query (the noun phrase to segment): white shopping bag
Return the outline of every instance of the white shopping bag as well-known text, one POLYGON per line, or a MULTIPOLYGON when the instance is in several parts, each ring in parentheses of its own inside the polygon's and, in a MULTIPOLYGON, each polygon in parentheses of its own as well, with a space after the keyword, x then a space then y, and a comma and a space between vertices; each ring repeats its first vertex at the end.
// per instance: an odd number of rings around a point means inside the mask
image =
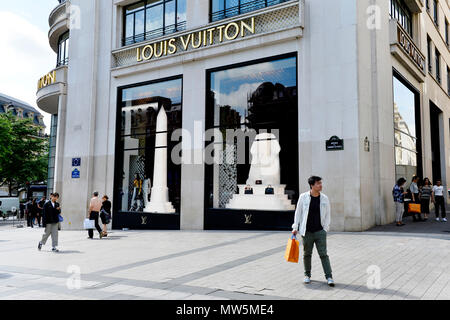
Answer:
POLYGON ((95 229, 95 221, 93 220, 85 219, 84 222, 84 229, 88 230, 91 229, 95 229))

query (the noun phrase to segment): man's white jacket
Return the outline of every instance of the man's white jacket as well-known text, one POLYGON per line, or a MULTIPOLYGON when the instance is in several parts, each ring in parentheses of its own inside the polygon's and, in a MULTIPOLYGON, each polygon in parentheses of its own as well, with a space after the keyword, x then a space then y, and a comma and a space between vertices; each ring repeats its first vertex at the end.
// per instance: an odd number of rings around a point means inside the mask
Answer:
MULTIPOLYGON (((305 236, 310 203, 311 199, 310 192, 306 192, 301 194, 298 201, 297 206, 295 213, 295 218, 292 227, 293 230, 299 231, 301 236, 305 236)), ((330 215, 330 203, 328 197, 322 193, 320 195, 320 208, 321 224, 324 230, 328 233, 331 219, 330 215)))

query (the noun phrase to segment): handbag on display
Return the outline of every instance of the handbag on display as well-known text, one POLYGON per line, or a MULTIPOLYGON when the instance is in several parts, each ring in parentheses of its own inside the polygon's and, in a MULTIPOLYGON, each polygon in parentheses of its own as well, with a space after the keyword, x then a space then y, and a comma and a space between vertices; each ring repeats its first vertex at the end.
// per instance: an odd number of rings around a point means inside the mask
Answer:
POLYGON ((256 180, 255 183, 257 185, 262 185, 262 180, 256 180))
POLYGON ((246 187, 245 188, 244 193, 247 194, 253 194, 253 188, 249 186, 248 186, 246 187))
POLYGON ((269 185, 269 186, 266 187, 265 192, 266 195, 273 195, 274 193, 274 189, 273 187, 269 185))
POLYGON ((95 229, 95 224, 94 220, 86 219, 84 221, 84 229, 86 230, 95 229))

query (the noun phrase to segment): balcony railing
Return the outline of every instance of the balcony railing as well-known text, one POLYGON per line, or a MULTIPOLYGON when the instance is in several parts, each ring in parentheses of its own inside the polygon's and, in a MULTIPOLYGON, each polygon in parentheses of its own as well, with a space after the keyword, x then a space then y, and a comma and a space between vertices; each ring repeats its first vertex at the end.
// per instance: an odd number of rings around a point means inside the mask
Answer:
POLYGON ((227 18, 264 8, 281 3, 286 2, 291 0, 255 0, 253 1, 244 3, 240 3, 239 5, 222 10, 210 13, 210 21, 213 22, 227 18))
POLYGON ((186 30, 186 21, 167 26, 166 27, 153 30, 143 33, 124 38, 123 41, 123 45, 125 46, 151 39, 157 38, 162 36, 180 31, 182 31, 186 30))
POLYGON ((57 63, 56 67, 65 66, 63 65, 68 65, 69 59, 70 58, 67 58, 57 61, 57 63))

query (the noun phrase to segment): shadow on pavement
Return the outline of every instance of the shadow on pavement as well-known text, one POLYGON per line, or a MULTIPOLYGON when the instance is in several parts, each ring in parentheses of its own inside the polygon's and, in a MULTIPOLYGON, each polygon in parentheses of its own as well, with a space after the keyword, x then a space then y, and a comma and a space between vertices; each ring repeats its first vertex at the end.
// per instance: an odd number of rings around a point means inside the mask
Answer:
MULTIPOLYGON (((403 294, 401 291, 381 288, 382 289, 370 289, 366 286, 362 285, 357 285, 345 284, 337 282, 335 283, 335 287, 329 287, 326 282, 314 281, 313 279, 309 285, 304 284, 305 288, 316 291, 339 291, 344 289, 360 293, 380 294, 390 296, 399 296, 403 294)), ((408 296, 408 299, 420 299, 420 297, 408 296)))

